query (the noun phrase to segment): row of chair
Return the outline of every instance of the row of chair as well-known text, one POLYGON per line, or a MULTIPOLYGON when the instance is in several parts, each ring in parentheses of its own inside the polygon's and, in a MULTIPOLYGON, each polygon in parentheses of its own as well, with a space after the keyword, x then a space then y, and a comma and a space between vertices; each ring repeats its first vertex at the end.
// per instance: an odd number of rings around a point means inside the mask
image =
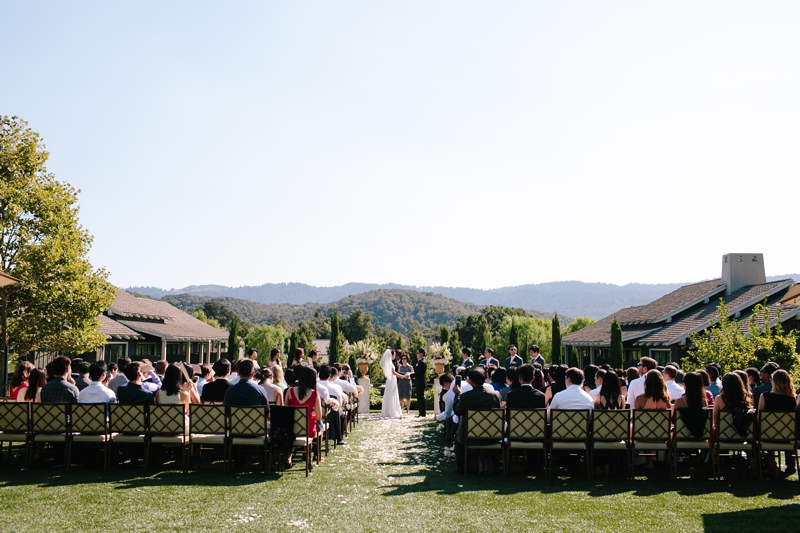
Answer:
POLYGON ((63 443, 65 468, 69 467, 73 443, 90 443, 102 446, 104 453, 104 470, 109 467, 109 450, 111 444, 144 445, 144 467, 147 468, 151 443, 181 447, 183 472, 187 471, 194 448, 200 453, 211 446, 222 447, 226 473, 231 467, 233 446, 261 447, 264 452, 265 472, 269 473, 273 449, 278 445, 281 453, 290 453, 296 449, 302 450, 306 465, 306 476, 312 468, 312 453, 315 449, 319 458, 324 440, 327 448, 327 427, 317 436, 312 438, 308 431, 309 410, 304 407, 272 406, 268 412, 265 406, 241 407, 201 404, 191 404, 187 416, 183 405, 76 404, 60 403, 0 402, 0 454, 3 442, 9 442, 9 464, 11 457, 11 447, 15 442, 25 445, 25 467, 30 468, 37 444, 63 443), (279 444, 274 443, 272 437, 279 427, 283 429, 279 444))
MULTIPOLYGON (((720 412, 718 437, 712 440, 712 409, 703 409, 698 413, 704 429, 700 435, 694 435, 678 409, 674 418, 669 410, 620 410, 616 411, 588 410, 551 410, 549 424, 546 409, 526 409, 505 408, 469 411, 464 418, 466 440, 464 458, 464 473, 467 474, 467 458, 470 450, 492 450, 501 452, 504 460, 504 475, 508 475, 511 453, 517 451, 540 451, 544 455, 546 477, 551 478, 554 451, 583 454, 590 479, 596 451, 615 451, 627 454, 628 476, 633 475, 634 457, 638 454, 662 452, 669 456, 671 478, 677 477, 679 456, 711 452, 716 459, 745 451, 751 458, 762 452, 789 451, 797 463, 795 425, 795 412, 761 411, 757 429, 752 424, 744 437, 736 431, 732 412, 720 412)), ((720 477, 719 460, 714 460, 715 477, 720 477)), ((761 461, 756 461, 761 477, 761 461)))

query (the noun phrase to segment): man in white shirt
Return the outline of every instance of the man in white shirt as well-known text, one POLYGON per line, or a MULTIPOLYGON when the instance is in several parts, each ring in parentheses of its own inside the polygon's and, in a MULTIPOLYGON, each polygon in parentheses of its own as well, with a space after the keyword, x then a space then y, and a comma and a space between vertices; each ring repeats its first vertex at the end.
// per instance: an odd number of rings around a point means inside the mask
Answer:
POLYGON ((127 385, 128 381, 127 377, 125 376, 124 371, 127 366, 131 361, 129 357, 118 358, 117 364, 118 366, 118 372, 117 376, 112 379, 108 382, 108 388, 116 393, 117 388, 127 385))
POLYGON ((671 365, 667 365, 664 369, 664 377, 670 398, 674 402, 685 394, 684 388, 676 383, 675 379, 677 375, 677 368, 671 365))
POLYGON ((340 408, 337 410, 331 410, 328 414, 327 420, 329 425, 331 438, 337 445, 346 443, 342 438, 342 416, 344 412, 343 406, 347 403, 347 396, 340 385, 336 382, 338 373, 334 367, 329 367, 323 364, 320 369, 320 384, 328 390, 330 397, 334 398, 339 402, 340 408))
POLYGON ((92 381, 88 386, 81 390, 78 396, 78 403, 116 403, 116 397, 115 392, 102 384, 106 374, 106 366, 104 362, 100 361, 93 364, 89 367, 89 375, 92 381))
POLYGON ((548 411, 548 417, 551 409, 582 410, 588 409, 592 411, 594 404, 594 400, 589 394, 582 390, 582 385, 584 377, 583 372, 579 369, 574 367, 567 370, 566 375, 566 389, 558 393, 552 399, 548 411))
POLYGON ((635 400, 637 396, 644 394, 644 390, 645 374, 650 370, 656 369, 657 363, 655 360, 649 357, 642 357, 637 365, 638 371, 640 377, 630 382, 628 386, 628 390, 626 402, 632 409, 635 404, 635 400))
POLYGON ((248 349, 245 356, 253 362, 255 372, 258 373, 260 370, 260 366, 257 361, 258 354, 257 350, 256 350, 252 348, 248 349))
POLYGON ((210 365, 204 364, 200 366, 200 376, 198 380, 196 385, 198 396, 202 396, 202 391, 205 384, 213 380, 213 371, 210 365))
POLYGON ((349 392, 358 393, 357 386, 344 379, 349 368, 350 367, 346 365, 342 365, 340 370, 337 371, 337 378, 334 382, 341 387, 344 392, 349 392))
POLYGON ((603 379, 607 371, 604 369, 599 369, 595 376, 595 380, 596 388, 592 390, 588 393, 594 399, 599 393, 602 387, 603 379))

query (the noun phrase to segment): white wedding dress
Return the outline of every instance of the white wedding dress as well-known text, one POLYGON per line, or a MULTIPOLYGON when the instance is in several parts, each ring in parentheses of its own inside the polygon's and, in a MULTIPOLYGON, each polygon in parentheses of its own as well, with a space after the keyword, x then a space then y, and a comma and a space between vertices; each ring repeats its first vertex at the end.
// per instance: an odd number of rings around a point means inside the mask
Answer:
POLYGON ((391 357, 392 353, 391 350, 386 350, 381 359, 380 364, 382 370, 386 378, 386 382, 383 394, 381 416, 384 418, 398 418, 402 417, 402 410, 400 404, 396 377, 393 373, 394 368, 391 357))

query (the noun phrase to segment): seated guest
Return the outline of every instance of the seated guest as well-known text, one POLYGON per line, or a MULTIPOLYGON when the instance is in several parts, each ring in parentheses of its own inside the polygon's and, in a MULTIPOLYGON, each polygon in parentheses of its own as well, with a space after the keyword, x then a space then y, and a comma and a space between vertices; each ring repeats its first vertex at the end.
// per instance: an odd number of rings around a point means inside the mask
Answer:
POLYGON ((197 391, 198 395, 202 396, 202 390, 205 384, 213 381, 213 373, 212 368, 209 364, 200 365, 200 376, 196 384, 197 391))
POLYGON ((549 409, 561 409, 574 410, 593 409, 594 401, 592 397, 582 389, 583 373, 580 369, 574 367, 568 369, 565 376, 566 389, 556 394, 550 403, 549 409))
POLYGON ((507 370, 506 381, 506 386, 499 390, 501 401, 501 405, 504 406, 507 401, 507 397, 508 393, 519 388, 521 386, 519 378, 519 367, 513 366, 507 370))
POLYGON ((225 358, 220 358, 212 367, 215 374, 215 378, 213 382, 209 382, 204 385, 201 397, 202 402, 207 403, 222 403, 226 392, 231 385, 228 380, 231 370, 231 363, 225 358))
POLYGON ((345 411, 340 407, 346 403, 347 398, 340 386, 333 382, 333 377, 330 371, 335 370, 327 365, 321 365, 317 385, 318 391, 322 395, 322 390, 327 390, 330 409, 327 414, 326 418, 329 428, 330 438, 338 444, 346 444, 343 439, 342 424, 342 415, 345 411))
POLYGON ((673 406, 673 417, 675 410, 683 408, 704 408, 708 407, 708 402, 705 393, 701 376, 696 372, 691 372, 684 375, 684 394, 677 399, 673 406))
POLYGON ((526 364, 519 367, 518 374, 518 381, 521 385, 516 389, 508 392, 506 404, 507 408, 543 408, 546 406, 545 395, 539 391, 533 388, 532 383, 534 376, 534 370, 531 364, 526 364))
POLYGON ((457 431, 455 450, 457 472, 463 473, 464 451, 466 428, 463 417, 468 410, 498 408, 500 404, 499 394, 493 390, 489 391, 484 388, 486 377, 484 369, 479 367, 473 367, 468 374, 467 383, 471 386, 470 390, 463 393, 458 386, 454 387, 455 398, 453 412, 461 419, 457 431))
MULTIPOLYGON (((760 419, 761 411, 795 411, 797 404, 796 395, 791 376, 784 370, 778 369, 771 376, 772 387, 770 391, 765 391, 760 395, 758 405, 758 414, 760 419)), ((791 452, 786 451, 785 456, 787 468, 784 474, 789 476, 795 472, 795 464, 791 452)), ((769 453, 769 457, 768 476, 773 477, 777 476, 779 472, 773 453, 769 453)))
POLYGON ((273 373, 273 384, 281 389, 281 394, 285 393, 286 385, 284 377, 284 371, 280 365, 272 365, 271 369, 273 373))
POLYGON ((316 389, 317 383, 317 375, 313 367, 303 364, 295 365, 295 371, 297 378, 297 385, 287 390, 286 405, 294 407, 306 407, 308 410, 308 436, 314 438, 317 434, 317 421, 322 419, 322 413, 319 395, 316 389))
MULTIPOLYGON (((713 426, 719 427, 719 413, 722 411, 731 411, 735 409, 739 409, 748 410, 753 408, 752 399, 741 380, 735 373, 728 373, 723 376, 720 395, 716 398, 713 407, 713 426)), ((703 371, 699 370, 695 372, 702 377, 703 371)))
POLYGON ((261 377, 259 385, 264 389, 270 404, 279 405, 283 405, 283 392, 279 387, 273 384, 273 373, 270 367, 265 367, 261 372, 261 377))
POLYGON ((669 393, 671 400, 675 401, 684 395, 684 388, 677 384, 675 380, 677 376, 678 369, 671 365, 667 365, 662 373, 665 380, 667 388, 667 392, 669 393))
POLYGON ((78 403, 116 403, 116 394, 110 389, 102 384, 107 375, 105 362, 101 361, 93 363, 89 368, 89 374, 91 381, 89 386, 80 391, 78 399, 78 403))
POLYGON ((507 372, 506 368, 501 367, 492 372, 491 385, 495 391, 499 391, 507 387, 506 382, 507 372))
POLYGON ((33 368, 28 375, 26 385, 18 390, 17 401, 23 401, 41 403, 41 391, 47 382, 45 372, 37 368, 33 368))
POLYGON ((264 405, 268 406, 269 402, 265 391, 255 382, 251 380, 255 376, 253 363, 250 359, 239 360, 237 366, 237 371, 239 378, 236 384, 229 387, 224 395, 223 404, 227 406, 255 406, 264 405))
POLYGON ((31 372, 35 367, 31 362, 25 361, 20 361, 9 385, 9 398, 13 400, 17 399, 19 391, 28 385, 28 378, 31 372))
POLYGON ((172 405, 183 404, 188 414, 188 408, 191 403, 200 403, 200 398, 197 392, 195 383, 186 379, 184 371, 179 365, 183 363, 176 363, 167 366, 163 378, 161 390, 156 393, 156 403, 164 405, 172 405))
POLYGON ((159 378, 163 383, 163 379, 166 373, 166 371, 169 366, 169 362, 165 360, 158 360, 154 365, 154 372, 159 378))
POLYGON ((160 389, 162 385, 161 378, 155 371, 155 369, 148 359, 142 359, 140 362, 140 370, 143 374, 142 389, 156 394, 160 389))
POLYGON ((607 372, 608 371, 600 367, 595 375, 595 388, 590 391, 586 391, 594 398, 596 398, 602 388, 603 380, 607 372))
POLYGON ((563 366, 557 366, 555 367, 551 367, 551 374, 553 379, 545 394, 548 405, 549 405, 555 395, 566 389, 566 368, 563 366))
POLYGON ((108 380, 115 378, 118 374, 118 366, 115 362, 110 362, 107 366, 107 372, 106 372, 108 380))
POLYGON ((752 396, 753 392, 760 382, 760 373, 758 369, 753 367, 746 369, 745 371, 748 377, 747 385, 752 396))
POLYGON ((709 374, 705 370, 701 369, 696 371, 700 375, 703 382, 705 393, 709 406, 713 407, 716 397, 708 390, 711 380, 709 374))
POLYGON ((138 362, 131 362, 125 368, 124 373, 128 381, 127 385, 118 387, 116 392, 118 403, 123 404, 150 404, 154 403, 156 393, 143 388, 142 384, 144 377, 141 370, 142 363, 138 362))
POLYGON ((654 369, 647 372, 644 377, 644 393, 636 397, 634 405, 634 409, 653 410, 665 410, 670 409, 670 397, 666 388, 666 384, 662 375, 658 370, 654 369))
MULTIPOLYGON (((622 392, 619 378, 615 372, 608 371, 603 374, 600 387, 598 392, 594 397, 594 409, 603 410, 620 410, 625 408, 625 398, 622 392)), ((598 371, 598 376, 601 374, 598 371)))
POLYGON ((644 393, 645 377, 648 372, 657 368, 657 364, 656 360, 649 357, 641 357, 637 367, 638 378, 629 381, 626 399, 626 404, 630 406, 635 405, 635 401, 638 396, 644 393))
POLYGON ((590 364, 585 367, 583 371, 584 375, 584 383, 583 381, 582 389, 589 394, 597 387, 595 383, 595 377, 599 369, 599 367, 593 364, 590 364))
POLYGON ((443 373, 438 379, 444 393, 443 395, 444 407, 438 415, 436 415, 436 420, 445 423, 446 428, 449 426, 448 422, 452 423, 453 408, 455 399, 455 395, 452 389, 452 385, 455 381, 453 375, 449 373, 443 373))
POLYGON ((66 379, 70 371, 70 359, 64 356, 58 356, 48 365, 52 372, 53 379, 44 385, 41 390, 41 402, 46 403, 77 402, 80 390, 66 379))
POLYGON ((720 392, 721 388, 721 382, 719 379, 720 370, 719 372, 719 366, 713 363, 706 365, 705 370, 709 376, 709 385, 705 387, 714 397, 718 396, 720 392))
POLYGON ((533 388, 543 393, 546 393, 547 387, 545 383, 545 375, 542 369, 535 369, 534 374, 534 379, 532 383, 533 388))
POLYGON ((117 387, 123 386, 127 384, 128 380, 124 373, 125 368, 131 363, 131 359, 127 357, 118 358, 117 363, 118 370, 117 375, 108 382, 108 388, 116 393, 117 387))

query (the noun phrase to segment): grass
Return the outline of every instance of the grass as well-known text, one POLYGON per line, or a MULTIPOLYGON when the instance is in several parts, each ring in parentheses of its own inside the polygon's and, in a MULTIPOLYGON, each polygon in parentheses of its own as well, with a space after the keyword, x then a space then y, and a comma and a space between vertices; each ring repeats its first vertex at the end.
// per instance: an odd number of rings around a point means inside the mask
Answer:
POLYGON ((446 459, 437 445, 432 422, 415 419, 388 420, 364 419, 349 437, 347 445, 336 450, 306 478, 301 466, 269 476, 257 473, 257 464, 226 476, 218 464, 186 475, 170 470, 144 474, 126 466, 108 473, 79 467, 67 473, 55 469, 9 470, 4 463, 0 473, 0 532, 99 531, 107 532, 202 531, 394 531, 401 532, 440 531, 469 528, 486 531, 650 531, 749 531, 766 528, 772 532, 800 530, 799 484, 795 479, 763 482, 742 478, 729 481, 702 481, 611 477, 589 482, 582 477, 546 481, 512 471, 509 481, 500 475, 456 477, 452 460, 446 459))

